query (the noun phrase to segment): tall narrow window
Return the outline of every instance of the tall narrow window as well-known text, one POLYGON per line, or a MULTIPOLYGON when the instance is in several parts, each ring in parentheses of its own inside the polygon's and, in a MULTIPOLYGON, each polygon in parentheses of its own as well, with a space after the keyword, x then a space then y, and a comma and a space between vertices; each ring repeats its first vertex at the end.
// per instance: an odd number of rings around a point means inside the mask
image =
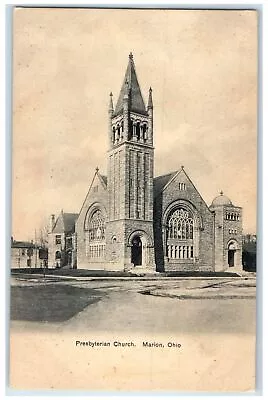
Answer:
POLYGON ((129 125, 129 133, 128 140, 131 140, 133 137, 133 122, 134 121, 130 120, 129 125))
POLYGON ((88 234, 89 245, 87 253, 89 257, 89 258, 96 259, 102 259, 104 258, 105 246, 105 220, 104 216, 101 211, 102 210, 97 209, 92 215, 89 222, 89 236, 88 234))
POLYGON ((137 140, 140 140, 141 134, 140 128, 140 124, 141 123, 137 122, 136 127, 136 132, 137 140))
POLYGON ((147 131, 147 127, 145 123, 142 128, 143 132, 143 136, 145 141, 148 139, 147 131))

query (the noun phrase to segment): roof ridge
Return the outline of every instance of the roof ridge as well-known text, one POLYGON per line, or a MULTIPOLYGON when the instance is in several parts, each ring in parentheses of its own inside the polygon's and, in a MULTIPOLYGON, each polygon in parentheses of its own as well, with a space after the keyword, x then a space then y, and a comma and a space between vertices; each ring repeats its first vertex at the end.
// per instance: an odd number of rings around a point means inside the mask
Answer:
POLYGON ((163 190, 171 179, 176 175, 177 171, 173 171, 171 172, 163 175, 157 176, 159 177, 154 177, 153 182, 154 180, 154 198, 156 198, 163 190))
POLYGON ((179 170, 174 170, 176 171, 172 171, 168 173, 161 175, 159 175, 153 178, 156 179, 162 177, 163 177, 177 173, 179 170))
POLYGON ((78 213, 72 212, 63 212, 63 215, 69 214, 74 215, 78 215, 78 213))

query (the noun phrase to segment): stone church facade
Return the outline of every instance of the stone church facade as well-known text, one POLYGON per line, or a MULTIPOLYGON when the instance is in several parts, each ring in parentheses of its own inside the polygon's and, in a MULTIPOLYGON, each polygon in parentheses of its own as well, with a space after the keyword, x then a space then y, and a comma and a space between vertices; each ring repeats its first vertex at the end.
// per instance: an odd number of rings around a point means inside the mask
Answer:
POLYGON ((221 192, 208 207, 186 172, 183 166, 177 171, 154 177, 154 141, 152 88, 149 89, 147 106, 145 106, 138 81, 132 53, 130 55, 122 87, 115 108, 111 92, 108 114, 109 128, 109 140, 107 176, 102 175, 97 168, 85 199, 79 214, 61 213, 56 221, 52 219, 49 237, 49 267, 64 266, 94 270, 122 270, 141 269, 145 271, 217 271, 242 268, 242 209, 232 204, 231 200, 221 192))

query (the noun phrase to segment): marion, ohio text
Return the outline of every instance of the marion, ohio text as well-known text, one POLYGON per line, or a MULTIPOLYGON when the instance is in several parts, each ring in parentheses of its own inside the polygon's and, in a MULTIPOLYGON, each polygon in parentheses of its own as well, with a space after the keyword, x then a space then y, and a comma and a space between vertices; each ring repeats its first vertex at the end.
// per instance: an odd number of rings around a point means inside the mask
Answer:
POLYGON ((91 349, 102 348, 106 348, 110 347, 119 348, 141 347, 146 348, 168 348, 179 349, 183 346, 180 343, 171 341, 167 342, 146 341, 141 341, 136 343, 133 341, 121 341, 117 340, 111 341, 103 341, 89 340, 85 341, 81 340, 76 340, 75 342, 75 346, 81 348, 87 348, 91 349))

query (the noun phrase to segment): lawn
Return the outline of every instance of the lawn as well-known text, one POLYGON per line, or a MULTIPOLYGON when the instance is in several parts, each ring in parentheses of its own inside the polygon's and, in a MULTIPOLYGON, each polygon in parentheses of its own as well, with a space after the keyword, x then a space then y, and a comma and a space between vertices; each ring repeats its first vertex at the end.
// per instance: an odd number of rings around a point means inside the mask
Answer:
POLYGON ((98 302, 105 293, 93 289, 89 289, 74 287, 69 285, 53 284, 46 285, 46 284, 39 285, 27 286, 15 286, 11 287, 10 312, 10 316, 11 320, 17 320, 45 322, 61 322, 71 318, 86 307, 91 304, 98 302))
MULTIPOLYGON (((114 277, 121 278, 119 277, 129 278, 149 275, 140 271, 135 273, 135 271, 130 272, 122 271, 93 270, 79 269, 68 269, 62 268, 60 269, 46 269, 45 272, 46 276, 61 276, 84 277, 96 277, 101 278, 114 277)), ((158 277, 219 277, 224 277, 237 276, 237 274, 232 272, 225 272, 193 271, 174 271, 172 272, 163 272, 158 274, 158 277)), ((28 268, 18 269, 14 268, 16 269, 11 269, 11 275, 19 275, 21 274, 25 276, 25 274, 30 275, 43 275, 44 270, 39 268, 28 268)))

